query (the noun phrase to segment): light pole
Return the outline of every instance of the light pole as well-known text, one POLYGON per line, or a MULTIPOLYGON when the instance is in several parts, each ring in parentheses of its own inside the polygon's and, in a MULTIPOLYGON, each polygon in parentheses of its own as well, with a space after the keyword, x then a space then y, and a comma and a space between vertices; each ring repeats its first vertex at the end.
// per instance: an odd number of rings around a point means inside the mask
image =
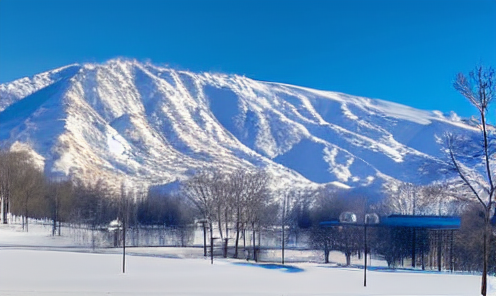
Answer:
POLYGON ((207 255, 206 238, 206 224, 210 222, 209 221, 208 219, 201 219, 196 222, 202 224, 203 230, 204 243, 203 245, 204 253, 204 257, 208 256, 207 255))
MULTIPOLYGON (((125 273, 125 265, 126 249, 125 251, 126 243, 126 229, 127 225, 128 197, 128 192, 126 187, 125 186, 125 181, 127 181, 127 175, 125 179, 125 180, 121 182, 121 204, 122 216, 123 250, 122 272, 125 273)), ((121 153, 126 156, 126 171, 128 166, 128 161, 131 155, 125 150, 121 153)))
POLYGON ((123 210, 123 218, 122 222, 123 238, 123 264, 122 262, 123 273, 125 273, 125 267, 126 247, 126 239, 127 215, 127 197, 123 196, 123 206, 122 204, 123 210))
POLYGON ((379 223, 379 219, 378 215, 374 213, 369 213, 371 214, 365 214, 364 223, 364 273, 364 287, 366 287, 367 279, 366 275, 367 269, 367 253, 368 249, 367 242, 367 225, 370 224, 377 224, 379 223))
POLYGON ((351 212, 344 212, 340 214, 339 221, 342 224, 350 224, 356 226, 363 226, 364 230, 364 287, 366 287, 367 281, 367 255, 368 251, 367 240, 367 226, 373 224, 379 224, 379 216, 375 213, 371 213, 365 214, 363 224, 357 223, 357 219, 355 214, 351 212))
POLYGON ((128 191, 124 183, 125 182, 121 183, 121 207, 122 223, 123 245, 122 244, 123 250, 123 256, 122 269, 124 274, 125 272, 125 267, 126 247, 126 228, 128 227, 127 222, 128 224, 128 206, 129 208, 128 201, 128 191))

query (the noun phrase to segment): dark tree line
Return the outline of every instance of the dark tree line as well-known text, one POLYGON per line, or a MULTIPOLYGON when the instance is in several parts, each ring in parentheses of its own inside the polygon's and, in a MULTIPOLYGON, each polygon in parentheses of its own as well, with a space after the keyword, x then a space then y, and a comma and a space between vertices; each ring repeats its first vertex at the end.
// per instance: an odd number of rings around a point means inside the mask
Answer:
POLYGON ((143 225, 154 225, 177 226, 192 223, 192 217, 189 205, 179 197, 153 191, 141 196, 129 188, 116 188, 101 179, 94 184, 88 184, 65 178, 48 177, 35 165, 31 156, 26 152, 20 152, 0 151, 0 183, 1 215, 3 223, 7 223, 9 213, 22 219, 21 223, 25 231, 29 230, 28 218, 41 219, 47 219, 52 221, 52 235, 60 235, 61 223, 67 223, 88 227, 94 230, 106 228, 111 221, 118 219, 122 222, 125 216, 130 226, 143 225), (124 195, 121 189, 127 190, 124 195))

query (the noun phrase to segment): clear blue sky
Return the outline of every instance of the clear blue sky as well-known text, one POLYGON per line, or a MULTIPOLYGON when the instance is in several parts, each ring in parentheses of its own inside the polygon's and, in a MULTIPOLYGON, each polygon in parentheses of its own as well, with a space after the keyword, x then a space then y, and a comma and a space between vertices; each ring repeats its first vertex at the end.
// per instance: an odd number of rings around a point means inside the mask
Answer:
POLYGON ((211 71, 241 74, 255 79, 281 82, 394 101, 424 109, 453 110, 465 117, 475 112, 452 88, 452 81, 457 72, 467 72, 480 63, 496 67, 496 0, 228 0, 136 0, 0 0, 0 83, 31 75, 71 63, 100 62, 119 56, 134 58, 194 71, 211 71))

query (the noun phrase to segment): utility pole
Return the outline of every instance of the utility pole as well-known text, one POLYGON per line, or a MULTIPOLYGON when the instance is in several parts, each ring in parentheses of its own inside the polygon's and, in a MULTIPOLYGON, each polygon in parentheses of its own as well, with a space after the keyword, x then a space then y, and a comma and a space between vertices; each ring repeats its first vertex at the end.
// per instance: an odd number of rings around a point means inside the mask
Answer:
POLYGON ((122 270, 124 274, 125 272, 125 262, 126 248, 125 250, 126 244, 126 238, 127 218, 127 212, 128 208, 127 203, 128 203, 127 196, 127 192, 126 192, 124 183, 122 183, 121 186, 121 207, 122 223, 123 243, 123 255, 122 270))
POLYGON ((123 221, 123 262, 122 266, 123 270, 123 273, 125 273, 125 261, 126 249, 125 251, 126 243, 126 219, 124 216, 123 221))
POLYGON ((284 194, 283 201, 282 219, 282 263, 284 266, 284 259, 285 253, 284 255, 285 247, 285 221, 286 203, 286 197, 284 194))
POLYGON ((365 219, 364 228, 364 287, 366 287, 367 280, 366 276, 367 266, 367 222, 365 219))
POLYGON ((207 238, 206 229, 206 224, 210 222, 209 221, 208 219, 202 219, 200 220, 199 220, 195 223, 200 223, 202 224, 203 232, 203 243, 204 257, 207 257, 207 253, 206 236, 207 238))

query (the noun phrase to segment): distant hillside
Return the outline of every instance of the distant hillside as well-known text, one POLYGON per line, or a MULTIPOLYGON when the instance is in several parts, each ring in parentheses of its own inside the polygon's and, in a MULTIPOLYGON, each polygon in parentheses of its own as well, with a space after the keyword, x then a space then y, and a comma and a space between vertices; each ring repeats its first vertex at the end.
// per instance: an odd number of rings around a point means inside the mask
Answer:
POLYGON ((242 76, 206 73, 194 73, 123 59, 115 59, 102 64, 72 65, 9 83, 0 85, 0 139, 6 146, 16 142, 26 144, 44 160, 45 171, 52 174, 71 175, 90 180, 102 178, 118 180, 126 176, 142 184, 161 184, 183 179, 200 169, 212 167, 230 169, 245 167, 263 167, 286 181, 276 184, 302 186, 328 183, 343 188, 365 186, 391 180, 397 180, 425 184, 440 178, 439 169, 443 166, 441 147, 435 140, 446 131, 474 133, 469 120, 462 121, 454 114, 447 116, 439 112, 424 111, 390 102, 277 83, 256 81, 242 76))

